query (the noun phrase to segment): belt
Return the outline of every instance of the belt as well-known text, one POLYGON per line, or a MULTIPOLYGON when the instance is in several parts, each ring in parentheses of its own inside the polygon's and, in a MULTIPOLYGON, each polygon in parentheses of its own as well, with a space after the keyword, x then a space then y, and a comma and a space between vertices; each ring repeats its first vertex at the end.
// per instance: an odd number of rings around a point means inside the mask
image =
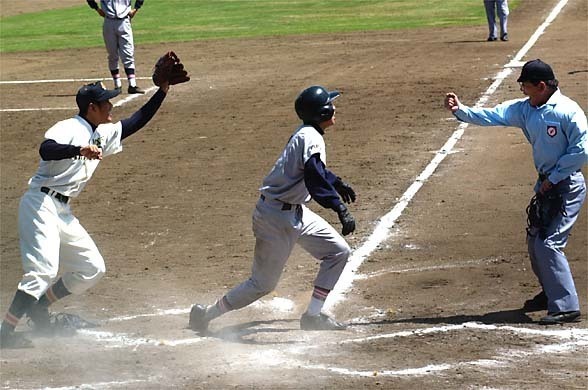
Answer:
MULTIPOLYGON (((281 209, 283 211, 287 211, 292 209, 294 205, 276 200, 282 204, 281 209)), ((260 196, 260 199, 265 202, 266 198, 262 193, 260 196)))
MULTIPOLYGON (((539 176, 539 180, 542 181, 543 181, 548 178, 548 174, 542 173, 541 172, 537 175, 539 176)), ((581 172, 581 169, 579 169, 572 173, 577 173, 581 172)))
POLYGON ((55 198, 59 201, 63 203, 67 204, 69 200, 69 197, 61 194, 47 187, 41 187, 40 191, 51 196, 55 198))

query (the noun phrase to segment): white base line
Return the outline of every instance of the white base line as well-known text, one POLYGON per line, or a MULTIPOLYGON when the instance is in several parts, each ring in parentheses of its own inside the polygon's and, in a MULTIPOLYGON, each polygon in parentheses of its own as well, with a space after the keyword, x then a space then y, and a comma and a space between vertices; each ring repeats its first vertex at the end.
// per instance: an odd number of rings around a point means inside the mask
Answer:
MULTIPOLYGON (((42 80, 24 80, 4 81, 0 81, 0 85, 19 84, 28 84, 49 83, 55 83, 78 82, 82 82, 105 81, 109 81, 113 78, 81 78, 79 79, 64 79, 42 80)), ((151 77, 136 77, 137 80, 151 80, 151 77)))
MULTIPOLYGON (((444 159, 462 136, 468 125, 467 123, 460 123, 457 129, 437 153, 433 159, 402 196, 393 209, 381 218, 373 232, 361 246, 354 250, 338 282, 329 295, 325 304, 325 310, 331 309, 337 304, 344 300, 353 283, 356 278, 355 274, 366 258, 389 236, 391 228, 415 195, 444 159)), ((547 27, 556 17, 569 0, 561 0, 554 8, 544 22, 538 28, 523 47, 509 63, 496 75, 495 80, 478 101, 476 107, 481 106, 487 102, 489 98, 506 78, 513 72, 513 66, 517 65, 530 48, 535 44, 537 40, 543 33, 547 27)))
MULTIPOLYGON (((79 109, 76 107, 60 107, 56 108, 31 108, 9 109, 0 109, 0 112, 10 112, 43 111, 66 110, 70 110, 74 111, 79 109)), ((131 101, 145 95, 141 94, 132 94, 125 98, 118 101, 114 103, 114 107, 119 107, 131 101)), ((159 87, 153 86, 145 90, 145 94, 148 94, 153 91, 159 87)))

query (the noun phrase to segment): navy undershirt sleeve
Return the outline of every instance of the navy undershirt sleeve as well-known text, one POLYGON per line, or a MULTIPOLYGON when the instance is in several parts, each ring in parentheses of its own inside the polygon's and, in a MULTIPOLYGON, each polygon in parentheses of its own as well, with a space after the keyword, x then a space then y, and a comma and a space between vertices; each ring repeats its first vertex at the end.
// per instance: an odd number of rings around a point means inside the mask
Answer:
POLYGON ((147 103, 136 112, 129 118, 122 120, 122 127, 121 140, 126 138, 142 128, 150 121, 161 105, 166 95, 160 88, 150 99, 147 103))
POLYGON ((87 0, 87 2, 90 7, 91 8, 95 10, 99 9, 98 8, 98 6, 96 2, 94 1, 96 0, 87 0))
POLYGON ((75 157, 80 155, 80 151, 81 147, 73 145, 65 144, 58 144, 55 140, 51 139, 47 139, 40 144, 39 153, 42 159, 46 161, 55 160, 59 160, 71 158, 75 157))
POLYGON ((313 199, 323 207, 330 209, 336 209, 341 203, 339 196, 333 185, 337 177, 337 176, 328 170, 320 159, 319 153, 310 156, 312 157, 305 163, 304 174, 305 184, 313 199))

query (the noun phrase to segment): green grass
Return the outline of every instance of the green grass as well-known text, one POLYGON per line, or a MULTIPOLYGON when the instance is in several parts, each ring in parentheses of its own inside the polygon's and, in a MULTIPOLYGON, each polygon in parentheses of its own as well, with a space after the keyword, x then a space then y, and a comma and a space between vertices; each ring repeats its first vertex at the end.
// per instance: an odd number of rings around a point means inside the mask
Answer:
MULTIPOLYGON (((486 25, 482 0, 231 0, 148 0, 133 21, 135 44, 142 44, 210 39, 318 33, 325 33, 472 25, 486 25)), ((82 6, 19 15, 0 19, 0 52, 13 52, 94 47, 103 46, 101 31, 102 19, 81 0, 82 6)), ((511 0, 509 4, 512 10, 521 0, 511 0)))

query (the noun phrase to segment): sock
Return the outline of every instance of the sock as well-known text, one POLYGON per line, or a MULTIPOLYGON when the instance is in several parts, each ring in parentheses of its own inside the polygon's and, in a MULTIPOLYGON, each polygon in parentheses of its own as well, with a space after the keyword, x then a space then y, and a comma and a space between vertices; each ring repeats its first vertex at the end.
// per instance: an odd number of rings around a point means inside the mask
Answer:
POLYGON ((13 331, 21 318, 27 311, 36 301, 36 298, 18 289, 2 323, 2 329, 6 329, 6 331, 13 331))
POLYGON ((120 78, 119 70, 117 69, 115 70, 111 70, 111 74, 113 78, 115 88, 121 88, 122 86, 122 82, 120 78))
POLYGON ((129 86, 134 87, 138 86, 137 85, 136 82, 135 69, 133 68, 125 68, 125 72, 127 75, 129 86))
POLYGON ((310 303, 306 312, 307 314, 312 316, 320 314, 330 290, 325 289, 317 286, 315 286, 313 292, 312 297, 310 303))
POLYGON ((71 294, 67 289, 64 284, 61 277, 55 284, 53 284, 39 300, 38 304, 43 306, 47 306, 47 307, 56 301, 62 298, 71 294))
POLYGON ((218 300, 215 304, 208 307, 206 311, 205 317, 207 320, 211 320, 220 316, 224 314, 229 311, 233 310, 226 298, 226 296, 218 300))

